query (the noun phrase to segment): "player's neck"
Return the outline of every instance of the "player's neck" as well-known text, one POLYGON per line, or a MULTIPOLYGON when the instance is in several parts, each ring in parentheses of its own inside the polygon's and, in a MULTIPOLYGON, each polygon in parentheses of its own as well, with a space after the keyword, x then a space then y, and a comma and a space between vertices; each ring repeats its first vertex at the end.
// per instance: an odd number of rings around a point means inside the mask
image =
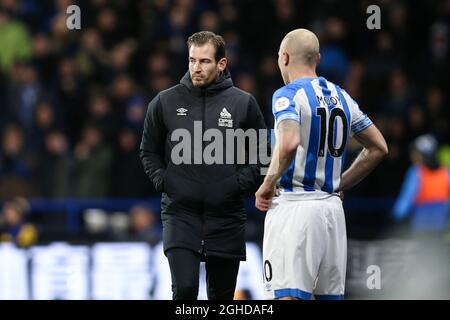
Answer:
POLYGON ((288 79, 289 83, 301 78, 315 78, 318 76, 317 75, 314 69, 308 68, 296 68, 296 69, 289 72, 288 73, 288 79))

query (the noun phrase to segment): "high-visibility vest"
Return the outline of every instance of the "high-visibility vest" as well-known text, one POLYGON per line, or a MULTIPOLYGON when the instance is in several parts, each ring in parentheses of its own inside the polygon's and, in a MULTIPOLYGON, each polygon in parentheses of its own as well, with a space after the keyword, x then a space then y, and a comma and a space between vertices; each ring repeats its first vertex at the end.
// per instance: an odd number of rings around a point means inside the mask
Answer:
POLYGON ((440 168, 435 170, 431 170, 423 166, 419 167, 419 181, 420 181, 418 193, 416 199, 416 204, 422 204, 440 202, 445 202, 449 201, 450 197, 450 183, 449 172, 447 168, 440 168))

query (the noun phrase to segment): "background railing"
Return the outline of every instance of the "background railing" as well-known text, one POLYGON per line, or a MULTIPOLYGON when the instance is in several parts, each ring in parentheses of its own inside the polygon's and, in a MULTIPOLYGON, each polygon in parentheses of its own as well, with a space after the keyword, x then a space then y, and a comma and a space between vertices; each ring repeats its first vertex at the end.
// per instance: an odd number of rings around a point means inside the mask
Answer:
MULTIPOLYGON (((39 198, 29 199, 29 203, 31 208, 31 219, 35 216, 46 214, 53 214, 57 213, 66 216, 66 231, 73 233, 79 232, 82 228, 80 216, 88 209, 100 209, 109 212, 128 212, 135 204, 142 204, 151 208, 155 213, 159 213, 160 209, 160 197, 152 197, 150 198, 112 198, 90 199, 71 198, 57 199, 49 199, 39 198)), ((344 202, 344 208, 346 213, 346 217, 349 218, 362 214, 376 215, 377 212, 380 217, 388 216, 394 202, 394 198, 374 197, 347 197, 344 202)), ((265 215, 254 207, 254 198, 248 198, 244 201, 249 220, 258 219, 265 215)), ((4 205, 0 200, 0 206, 4 205)))

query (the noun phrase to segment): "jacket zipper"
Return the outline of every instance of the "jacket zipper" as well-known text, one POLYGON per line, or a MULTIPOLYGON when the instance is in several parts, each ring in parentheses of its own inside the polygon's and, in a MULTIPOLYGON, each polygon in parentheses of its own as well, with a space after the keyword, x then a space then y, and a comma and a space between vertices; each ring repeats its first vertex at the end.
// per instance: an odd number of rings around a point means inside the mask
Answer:
MULTIPOLYGON (((202 137, 203 137, 205 130, 206 120, 205 122, 206 116, 206 91, 207 90, 203 89, 202 96, 202 137)), ((205 247, 204 235, 205 227, 204 206, 205 206, 203 201, 202 208, 201 216, 202 226, 202 231, 201 238, 202 236, 201 245, 201 250, 200 254, 206 256, 205 247)), ((202 159, 203 157, 203 151, 205 146, 202 138, 202 159)), ((202 161, 202 166, 203 164, 203 159, 202 161)))

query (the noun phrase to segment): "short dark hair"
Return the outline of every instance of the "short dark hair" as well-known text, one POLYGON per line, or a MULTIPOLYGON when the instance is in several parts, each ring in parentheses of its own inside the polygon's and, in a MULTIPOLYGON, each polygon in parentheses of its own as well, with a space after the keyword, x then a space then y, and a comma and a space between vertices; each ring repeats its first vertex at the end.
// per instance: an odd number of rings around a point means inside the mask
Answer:
POLYGON ((214 46, 215 50, 215 58, 217 63, 221 58, 225 58, 226 54, 225 49, 225 42, 222 36, 221 36, 209 31, 202 31, 195 33, 188 38, 187 45, 189 49, 193 45, 202 46, 210 42, 214 46))

